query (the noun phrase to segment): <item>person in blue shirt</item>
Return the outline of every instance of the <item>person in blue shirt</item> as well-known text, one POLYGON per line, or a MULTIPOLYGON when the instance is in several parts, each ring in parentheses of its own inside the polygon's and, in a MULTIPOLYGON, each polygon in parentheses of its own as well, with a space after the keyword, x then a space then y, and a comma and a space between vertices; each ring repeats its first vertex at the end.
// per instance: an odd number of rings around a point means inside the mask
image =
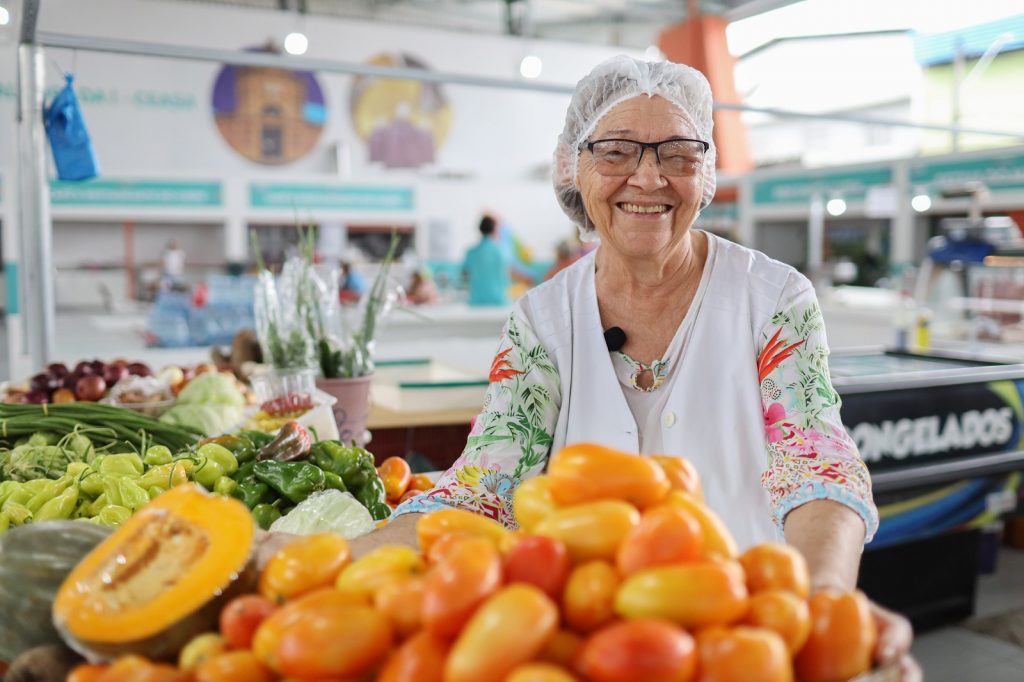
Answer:
POLYGON ((492 216, 486 215, 480 220, 479 229, 482 236, 479 243, 467 251, 463 265, 463 274, 468 279, 469 295, 469 304, 473 306, 495 306, 509 304, 508 291, 510 284, 509 268, 510 259, 506 249, 500 244, 496 232, 497 223, 492 216))
POLYGON ((351 303, 358 302, 366 290, 366 283, 362 276, 353 268, 351 263, 344 261, 341 264, 341 278, 339 294, 340 301, 343 303, 351 303))

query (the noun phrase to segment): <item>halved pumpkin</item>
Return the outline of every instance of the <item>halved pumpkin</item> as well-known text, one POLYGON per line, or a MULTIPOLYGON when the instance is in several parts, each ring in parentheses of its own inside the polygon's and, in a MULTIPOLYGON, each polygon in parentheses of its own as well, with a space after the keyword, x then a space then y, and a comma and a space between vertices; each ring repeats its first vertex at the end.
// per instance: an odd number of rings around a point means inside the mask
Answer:
POLYGON ((54 624, 68 645, 93 660, 133 653, 152 659, 172 660, 194 635, 215 629, 221 605, 233 595, 254 588, 256 569, 247 566, 253 545, 254 525, 248 509, 236 499, 210 495, 195 485, 181 485, 161 494, 120 527, 77 565, 58 590, 53 609, 54 624))

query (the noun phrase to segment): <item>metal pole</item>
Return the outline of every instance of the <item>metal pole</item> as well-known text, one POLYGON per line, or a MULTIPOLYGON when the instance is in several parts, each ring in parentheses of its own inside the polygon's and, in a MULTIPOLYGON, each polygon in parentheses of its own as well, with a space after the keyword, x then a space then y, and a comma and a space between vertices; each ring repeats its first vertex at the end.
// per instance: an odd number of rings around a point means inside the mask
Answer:
POLYGON ((52 267, 52 227, 49 203, 49 189, 46 174, 46 145, 42 114, 45 83, 44 49, 37 44, 23 43, 18 46, 18 157, 20 261, 22 266, 19 270, 25 328, 24 340, 36 368, 45 366, 54 355, 54 275, 52 267))
POLYGON ((812 193, 809 211, 808 234, 807 275, 815 286, 819 286, 822 273, 824 245, 825 201, 821 191, 812 193))
MULTIPOLYGON (((481 76, 403 67, 393 67, 255 52, 246 52, 188 46, 182 46, 44 32, 40 32, 38 42, 48 47, 83 50, 140 56, 223 63, 244 66, 254 66, 344 74, 503 89, 541 92, 553 94, 573 94, 574 85, 481 76)), ((960 128, 953 126, 914 123, 905 121, 882 119, 846 114, 816 114, 730 103, 714 102, 714 109, 729 111, 749 111, 787 118, 817 120, 835 120, 867 125, 967 133, 1011 138, 1024 141, 1024 131, 1012 131, 960 128)))

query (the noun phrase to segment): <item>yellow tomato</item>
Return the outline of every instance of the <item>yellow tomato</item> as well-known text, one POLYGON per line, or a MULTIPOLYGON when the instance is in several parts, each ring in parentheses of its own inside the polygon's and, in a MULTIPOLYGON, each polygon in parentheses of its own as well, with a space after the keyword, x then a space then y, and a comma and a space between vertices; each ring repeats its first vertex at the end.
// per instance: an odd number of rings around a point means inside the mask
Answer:
POLYGON ((453 532, 461 533, 488 538, 499 548, 505 542, 509 531, 499 523, 495 521, 475 513, 455 508, 436 511, 427 514, 417 522, 417 534, 420 550, 426 555, 435 541, 444 535, 453 532))
POLYGON ((621 580, 616 570, 610 563, 603 561, 595 561, 578 566, 571 572, 563 593, 563 612, 566 623, 576 631, 585 633, 595 630, 613 619, 616 596, 621 580))
POLYGON ((558 608, 542 591, 530 585, 516 584, 504 588, 485 602, 474 615, 456 640, 446 664, 444 678, 446 682, 483 682, 489 680, 503 680, 518 666, 531 660, 540 653, 556 631, 558 620, 558 608))
POLYGON ((681 491, 672 491, 667 498, 667 504, 676 506, 692 514, 698 521, 703 532, 704 544, 704 552, 706 556, 716 555, 730 559, 738 557, 738 547, 731 533, 718 516, 708 507, 692 495, 681 491))
POLYGON ((259 592, 271 601, 279 603, 312 590, 330 586, 336 581, 338 575, 351 558, 348 542, 341 535, 334 533, 320 533, 300 538, 282 548, 272 557, 260 575, 259 592))
POLYGON ((810 576, 803 554, 791 546, 778 543, 765 543, 750 548, 738 559, 745 570, 748 589, 752 594, 764 590, 786 590, 805 600, 810 595, 810 576))
POLYGON ((618 548, 630 531, 639 524, 640 514, 634 506, 622 501, 604 500, 560 509, 543 520, 532 531, 537 535, 547 536, 563 541, 575 564, 596 559, 614 560, 618 548))
POLYGON ((335 586, 339 591, 362 598, 368 603, 376 591, 386 584, 395 580, 403 579, 422 573, 425 569, 424 561, 418 553, 410 547, 398 546, 384 546, 373 551, 345 567, 338 576, 335 586))
POLYGON ((654 568, 639 572, 626 579, 616 596, 615 613, 627 618, 659 618, 671 621, 688 628, 729 624, 742 617, 747 609, 747 591, 739 572, 719 563, 705 562, 654 568))
POLYGON ((664 499, 670 488, 669 481, 661 467, 648 458, 607 448, 599 445, 584 443, 565 447, 551 458, 547 474, 550 480, 550 491, 555 502, 561 505, 572 505, 601 500, 624 500, 641 508, 653 505, 664 499))
POLYGON ((545 475, 538 475, 523 482, 518 486, 513 496, 513 502, 514 512, 521 529, 530 532, 545 518, 555 512, 558 508, 551 495, 550 488, 550 478, 545 475))
POLYGON ((694 496, 698 501, 703 501, 703 493, 699 475, 693 464, 688 460, 682 457, 666 455, 653 455, 649 458, 659 465, 667 476, 671 489, 686 492, 694 496))

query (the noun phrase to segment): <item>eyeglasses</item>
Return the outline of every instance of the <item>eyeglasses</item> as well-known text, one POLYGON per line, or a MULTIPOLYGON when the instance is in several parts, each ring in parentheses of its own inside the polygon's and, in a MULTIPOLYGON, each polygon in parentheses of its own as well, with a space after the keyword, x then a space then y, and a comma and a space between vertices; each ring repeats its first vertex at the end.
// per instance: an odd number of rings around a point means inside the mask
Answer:
POLYGON ((581 145, 581 149, 586 148, 592 153, 598 173, 607 176, 625 176, 633 174, 638 168, 644 152, 648 149, 653 149, 661 171, 668 176, 692 176, 697 174, 701 167, 710 143, 701 140, 681 138, 673 138, 665 141, 647 143, 623 139, 607 139, 588 142, 581 145))

